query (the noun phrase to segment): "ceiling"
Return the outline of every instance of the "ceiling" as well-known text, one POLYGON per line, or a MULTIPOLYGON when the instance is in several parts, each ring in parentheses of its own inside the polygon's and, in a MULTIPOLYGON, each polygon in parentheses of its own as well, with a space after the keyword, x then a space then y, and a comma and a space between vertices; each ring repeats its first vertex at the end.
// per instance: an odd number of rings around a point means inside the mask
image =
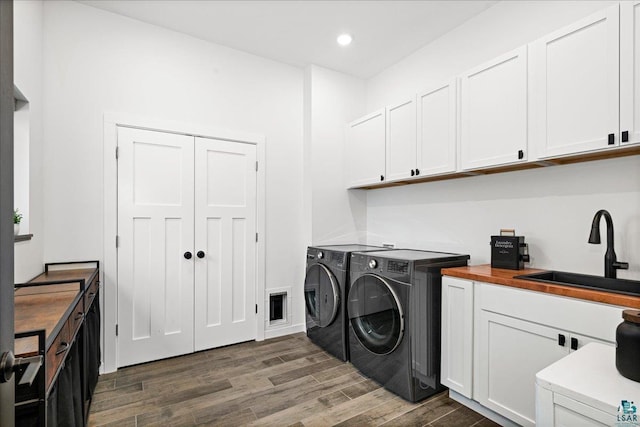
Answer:
POLYGON ((371 77, 498 2, 481 0, 465 1, 310 1, 273 1, 135 0, 77 0, 82 3, 239 50, 300 67, 315 64, 362 78, 371 77), (336 43, 336 37, 343 32, 352 33, 354 40, 350 46, 342 47, 336 43))

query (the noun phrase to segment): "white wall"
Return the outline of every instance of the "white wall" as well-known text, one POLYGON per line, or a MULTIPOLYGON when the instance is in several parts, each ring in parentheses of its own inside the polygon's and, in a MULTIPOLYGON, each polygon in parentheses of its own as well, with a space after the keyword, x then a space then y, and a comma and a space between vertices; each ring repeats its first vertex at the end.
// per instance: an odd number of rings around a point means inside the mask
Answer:
POLYGON ((310 104, 309 143, 305 144, 309 157, 313 159, 304 171, 311 183, 311 240, 308 244, 362 243, 366 242, 366 191, 361 190, 345 191, 344 162, 345 134, 345 124, 364 114, 365 81, 318 66, 309 66, 306 77, 311 87, 304 102, 310 104))
MULTIPOLYGON (((608 209, 614 218, 617 259, 630 262, 630 271, 619 271, 619 277, 640 278, 640 156, 580 164, 506 173, 369 191, 367 195, 367 221, 368 243, 394 242, 400 246, 468 253, 472 256, 470 264, 488 263, 490 259, 490 235, 498 234, 499 228, 515 228, 518 234, 526 236, 532 257, 531 266, 603 275, 604 245, 588 245, 587 240, 593 215, 599 209, 608 209)), ((461 72, 614 3, 598 1, 572 2, 524 2, 507 1, 501 2, 371 79, 367 83, 367 111, 372 111, 461 72)))
POLYGON ((532 259, 530 266, 603 275, 606 240, 604 221, 601 227, 603 245, 592 245, 587 243, 593 216, 598 209, 608 209, 614 219, 615 245, 618 260, 630 262, 630 271, 619 271, 619 277, 640 278, 640 156, 465 178, 368 191, 368 219, 369 243, 376 244, 393 240, 398 246, 465 253, 472 255, 470 264, 490 263, 490 236, 499 234, 500 228, 515 228, 518 235, 525 235, 532 259))
MULTIPOLYGON (((266 139, 266 228, 266 288, 293 287, 292 303, 302 305, 302 284, 304 275, 302 229, 302 142, 303 70, 227 48, 70 1, 57 1, 44 4, 44 81, 45 109, 44 120, 46 133, 44 174, 46 239, 44 253, 46 261, 90 259, 103 259, 103 116, 105 112, 123 113, 264 135, 266 139)), ((304 317, 299 314, 291 320, 294 325, 303 325, 304 317)))
POLYGON ((43 69, 42 53, 43 33, 43 5, 42 1, 25 0, 14 2, 14 80, 16 85, 29 101, 29 124, 26 132, 29 138, 29 171, 28 175, 29 187, 29 212, 28 223, 22 224, 21 234, 28 232, 33 234, 33 238, 29 241, 17 242, 15 246, 15 259, 14 268, 15 282, 19 283, 27 281, 43 271, 43 243, 44 239, 43 220, 43 178, 42 174, 43 162, 43 91, 42 87, 43 69))

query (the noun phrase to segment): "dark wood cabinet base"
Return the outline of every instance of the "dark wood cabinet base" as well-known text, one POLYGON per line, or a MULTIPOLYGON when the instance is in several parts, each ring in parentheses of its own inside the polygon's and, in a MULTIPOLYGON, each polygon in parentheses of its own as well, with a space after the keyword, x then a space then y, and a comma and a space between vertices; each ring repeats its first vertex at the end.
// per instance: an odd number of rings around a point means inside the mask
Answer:
POLYGON ((16 386, 16 425, 50 426, 87 426, 90 403, 97 381, 101 355, 99 339, 101 323, 99 301, 99 261, 83 262, 45 264, 45 272, 25 284, 15 285, 15 306, 16 354, 23 357, 38 354, 44 355, 44 361, 32 385, 16 386), (40 340, 25 331, 40 330, 40 340))

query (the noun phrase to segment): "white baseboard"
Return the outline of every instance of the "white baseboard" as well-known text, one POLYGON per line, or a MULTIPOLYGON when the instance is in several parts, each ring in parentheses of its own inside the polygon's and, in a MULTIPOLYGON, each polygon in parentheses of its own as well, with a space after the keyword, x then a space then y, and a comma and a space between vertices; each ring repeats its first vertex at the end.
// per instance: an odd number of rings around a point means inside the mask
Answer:
POLYGON ((304 323, 300 324, 290 325, 278 328, 265 328, 265 339, 273 338, 282 336, 306 331, 306 327, 304 323))
POLYGON ((478 413, 504 427, 519 427, 519 425, 497 413, 483 406, 479 403, 464 396, 452 390, 449 390, 449 397, 454 400, 473 410, 478 413))

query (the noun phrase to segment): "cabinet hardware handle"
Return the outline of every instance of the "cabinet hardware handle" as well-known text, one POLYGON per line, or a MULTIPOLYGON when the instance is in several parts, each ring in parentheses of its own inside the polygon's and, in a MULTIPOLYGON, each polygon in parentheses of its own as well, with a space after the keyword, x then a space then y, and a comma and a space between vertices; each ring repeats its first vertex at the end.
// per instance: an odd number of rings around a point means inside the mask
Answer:
POLYGON ((623 131, 621 134, 621 142, 628 142, 629 140, 629 132, 627 131, 623 131))
POLYGON ((573 350, 577 350, 578 348, 578 339, 574 337, 572 337, 571 340, 571 349, 573 350))
POLYGON ((95 292, 91 292, 88 294, 89 298, 93 298, 95 296, 95 292))
POLYGON ((196 255, 197 255, 197 257, 201 259, 205 257, 205 252, 203 251, 198 251, 196 255))
POLYGON ((420 173, 419 169, 416 168, 415 170, 416 176, 420 174, 420 173))
POLYGON ((524 158, 524 154, 523 150, 519 150, 518 153, 518 159, 522 159, 524 158))
POLYGON ((608 145, 614 145, 615 141, 615 139, 614 141, 615 135, 613 133, 609 133, 611 134, 608 134, 608 145))
POLYGON ((561 334, 558 334, 558 345, 564 347, 566 342, 566 338, 565 335, 561 334))
POLYGON ((55 355, 57 355, 61 354, 65 352, 69 349, 70 345, 70 344, 66 342, 62 342, 60 348, 56 351, 55 355))
POLYGON ((82 312, 78 312, 75 318, 73 319, 75 320, 79 320, 83 318, 84 314, 82 312))
POLYGON ((184 258, 188 260, 192 258, 192 253, 188 251, 184 253, 184 258))
POLYGON ((380 181, 384 181, 384 175, 380 175, 380 181))
POLYGON ((413 176, 415 175, 415 172, 413 168, 410 173, 412 177, 413 176))

